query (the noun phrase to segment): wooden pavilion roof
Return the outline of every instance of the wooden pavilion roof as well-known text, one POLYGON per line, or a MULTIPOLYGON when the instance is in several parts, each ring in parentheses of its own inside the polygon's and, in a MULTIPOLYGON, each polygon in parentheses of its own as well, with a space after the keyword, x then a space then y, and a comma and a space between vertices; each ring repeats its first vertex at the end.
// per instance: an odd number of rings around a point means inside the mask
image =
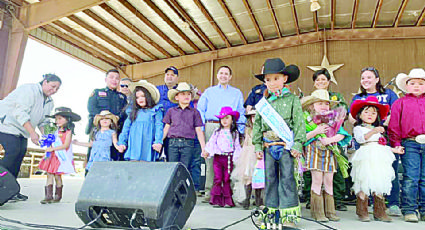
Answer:
POLYGON ((169 63, 185 67, 216 58, 223 58, 247 54, 323 40, 323 36, 330 40, 425 38, 425 0, 318 0, 321 8, 314 12, 310 11, 310 0, 108 0, 5 0, 13 3, 15 11, 20 13, 19 17, 32 38, 41 41, 97 68, 104 70, 115 67, 123 69, 128 66, 142 66, 146 71, 145 77, 153 76, 163 69, 169 63), (146 68, 149 64, 152 68, 146 68))

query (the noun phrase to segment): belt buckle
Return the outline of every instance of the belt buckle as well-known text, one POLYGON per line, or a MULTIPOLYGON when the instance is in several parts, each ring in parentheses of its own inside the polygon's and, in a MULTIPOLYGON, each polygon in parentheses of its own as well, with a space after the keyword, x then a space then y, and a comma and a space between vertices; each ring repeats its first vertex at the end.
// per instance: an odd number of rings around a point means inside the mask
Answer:
POLYGON ((425 144, 425 134, 420 134, 422 135, 419 135, 415 137, 415 141, 421 144, 425 144))

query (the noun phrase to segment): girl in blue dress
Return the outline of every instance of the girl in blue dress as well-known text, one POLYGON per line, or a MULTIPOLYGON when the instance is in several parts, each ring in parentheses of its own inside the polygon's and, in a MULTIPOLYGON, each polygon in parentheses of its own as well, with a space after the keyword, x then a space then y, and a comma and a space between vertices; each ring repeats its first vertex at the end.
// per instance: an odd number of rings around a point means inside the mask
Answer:
POLYGON ((90 153, 90 157, 87 163, 86 168, 86 174, 90 169, 94 162, 98 162, 111 161, 110 152, 111 147, 113 144, 115 148, 119 150, 119 146, 117 144, 117 135, 116 131, 115 131, 117 127, 118 117, 114 115, 110 112, 105 110, 106 111, 101 111, 101 113, 95 116, 94 121, 95 128, 91 136, 92 140, 88 143, 80 142, 75 140, 71 143, 78 145, 88 147, 92 147, 90 153))
POLYGON ((118 143, 120 152, 126 151, 124 155, 124 159, 130 161, 154 161, 158 159, 162 147, 163 127, 162 118, 163 120, 162 105, 156 103, 158 103, 160 96, 158 89, 152 84, 144 80, 139 81, 139 82, 131 84, 130 88, 133 93, 133 102, 130 109, 128 111, 128 116, 124 123, 123 129, 119 137, 118 143))

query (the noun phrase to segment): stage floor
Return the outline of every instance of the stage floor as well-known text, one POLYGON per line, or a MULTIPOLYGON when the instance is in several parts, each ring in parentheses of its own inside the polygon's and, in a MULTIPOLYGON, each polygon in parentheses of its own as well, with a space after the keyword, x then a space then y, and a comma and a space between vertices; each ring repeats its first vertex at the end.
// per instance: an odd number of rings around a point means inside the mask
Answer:
MULTIPOLYGON (((41 205, 39 201, 44 198, 44 191, 45 179, 40 178, 24 179, 19 179, 22 193, 29 196, 29 200, 23 202, 7 203, 0 207, 0 216, 25 222, 37 224, 58 225, 72 227, 80 227, 84 225, 75 213, 74 206, 84 179, 80 177, 74 177, 68 176, 64 178, 64 194, 63 199, 60 203, 41 205)), ((214 208, 210 205, 201 203, 199 198, 197 204, 188 220, 184 229, 211 228, 220 229, 227 225, 250 215, 250 211, 244 210, 239 207, 231 208, 214 208)), ((403 222, 402 217, 393 217, 394 221, 391 223, 386 223, 374 221, 367 223, 363 223, 357 220, 354 206, 349 206, 348 212, 336 212, 342 219, 338 222, 331 222, 326 223, 334 228, 347 230, 370 229, 380 230, 399 229, 419 230, 425 228, 425 222, 420 222, 416 224, 403 222)), ((257 229, 252 224, 250 219, 249 219, 226 229, 241 230, 257 229)), ((302 220, 298 225, 299 228, 306 229, 324 229, 326 228, 315 223, 302 220)), ((305 217, 310 217, 310 211, 303 208, 302 212, 305 217)), ((6 222, 0 221, 1 224, 13 225, 6 222)))

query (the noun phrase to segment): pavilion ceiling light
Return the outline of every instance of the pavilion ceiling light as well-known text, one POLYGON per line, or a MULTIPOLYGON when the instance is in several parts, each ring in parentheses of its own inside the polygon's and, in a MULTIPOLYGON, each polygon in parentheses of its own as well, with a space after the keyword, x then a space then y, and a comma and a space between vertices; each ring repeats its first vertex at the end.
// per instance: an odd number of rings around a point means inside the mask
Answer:
POLYGON ((311 4, 310 9, 311 12, 314 12, 320 9, 321 7, 318 1, 319 0, 310 0, 311 4))

